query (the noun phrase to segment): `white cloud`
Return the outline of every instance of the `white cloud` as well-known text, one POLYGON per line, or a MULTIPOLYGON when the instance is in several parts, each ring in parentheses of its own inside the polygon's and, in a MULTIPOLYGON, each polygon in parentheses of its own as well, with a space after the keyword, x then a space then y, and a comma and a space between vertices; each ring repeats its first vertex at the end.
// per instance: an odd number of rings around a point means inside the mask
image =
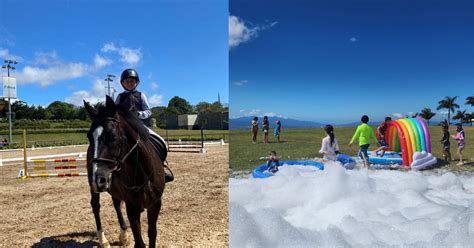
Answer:
POLYGON ((258 114, 262 111, 259 109, 253 109, 246 115, 249 116, 253 116, 260 115, 258 114))
POLYGON ((259 32, 263 30, 268 29, 276 25, 279 22, 273 22, 269 24, 255 26, 253 27, 248 26, 242 19, 236 16, 230 15, 229 18, 229 45, 230 49, 234 48, 240 44, 248 41, 255 37, 257 37, 259 32))
POLYGON ((234 84, 238 86, 242 86, 249 82, 248 80, 242 80, 234 82, 234 84))
POLYGON ((72 79, 81 77, 89 73, 91 70, 90 66, 82 63, 65 63, 63 64, 57 65, 47 68, 43 68, 30 66, 26 66, 16 75, 18 79, 19 84, 25 84, 38 82, 42 86, 47 86, 52 84, 57 81, 72 79))
POLYGON ((35 53, 35 59, 33 63, 36 65, 59 64, 60 62, 56 51, 51 51, 53 52, 39 52, 35 53))
POLYGON ((10 60, 14 60, 18 62, 23 62, 23 58, 19 56, 11 54, 10 53, 8 49, 0 48, 0 56, 1 62, 6 59, 10 60))
POLYGON ((135 65, 139 63, 142 57, 142 53, 141 53, 140 49, 134 49, 126 47, 118 47, 113 43, 112 42, 104 45, 101 50, 103 52, 114 52, 120 55, 120 60, 126 64, 127 66, 131 66, 135 65))
POLYGON ((443 115, 448 115, 448 110, 440 110, 436 113, 443 115))
POLYGON ((394 113, 391 115, 397 118, 401 118, 404 116, 400 113, 394 113))
POLYGON ((114 44, 115 43, 108 43, 104 45, 101 50, 102 52, 117 51, 117 49, 114 44))
POLYGON ((16 76, 19 84, 32 84, 37 83, 44 87, 51 85, 59 81, 79 78, 88 75, 95 73, 98 70, 112 63, 112 61, 102 56, 96 54, 94 58, 93 63, 89 64, 77 62, 65 62, 60 59, 57 53, 55 51, 51 52, 38 52, 35 57, 33 65, 25 65, 22 70, 17 72, 16 76))
POLYGON ((150 107, 153 107, 162 105, 163 97, 164 96, 160 95, 155 94, 153 95, 152 96, 148 98, 148 102, 150 105, 150 107))
POLYGON ((280 114, 279 114, 272 112, 267 112, 269 113, 265 113, 264 116, 273 117, 286 118, 286 117, 280 114))
POLYGON ((103 81, 99 79, 96 79, 92 84, 92 88, 90 91, 82 90, 74 92, 71 96, 66 98, 65 101, 66 102, 73 104, 77 106, 82 106, 83 104, 83 100, 85 100, 92 104, 94 104, 100 101, 105 101, 105 85, 103 81))
POLYGON ((352 37, 348 40, 351 42, 355 42, 359 40, 355 37, 352 37))
POLYGON ((112 61, 104 57, 97 54, 96 54, 94 58, 94 66, 97 68, 101 68, 105 66, 109 65, 113 62, 112 61))
POLYGON ((276 113, 272 112, 267 112, 269 113, 265 113, 264 116, 273 117, 278 117, 278 115, 276 113))
POLYGON ((245 109, 242 109, 238 111, 241 113, 245 112, 245 109))
POLYGON ((150 86, 153 91, 157 90, 159 86, 158 85, 156 82, 152 81, 150 84, 150 86))

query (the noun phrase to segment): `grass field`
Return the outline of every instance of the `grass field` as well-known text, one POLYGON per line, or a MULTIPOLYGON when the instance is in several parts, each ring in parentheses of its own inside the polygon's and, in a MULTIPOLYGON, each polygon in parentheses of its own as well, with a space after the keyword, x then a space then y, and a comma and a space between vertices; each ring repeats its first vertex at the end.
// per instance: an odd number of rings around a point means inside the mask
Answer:
MULTIPOLYGON (((323 128, 312 128, 310 129, 282 129, 281 136, 282 143, 277 143, 273 135, 273 130, 270 130, 270 144, 263 144, 263 132, 259 131, 257 144, 252 144, 251 140, 252 136, 250 130, 230 130, 230 155, 229 160, 231 170, 252 170, 258 165, 265 163, 270 151, 275 150, 280 160, 307 159, 312 159, 318 157, 323 157, 318 152, 321 147, 321 141, 325 134, 323 128)), ((449 168, 453 170, 469 170, 474 171, 474 127, 464 127, 466 136, 466 146, 462 157, 470 163, 462 168, 455 165, 458 161, 451 162, 449 168)), ((335 135, 338 141, 341 152, 352 156, 356 156, 358 149, 357 141, 351 148, 348 144, 357 127, 335 127, 335 135)), ((433 155, 442 159, 442 147, 439 141, 442 136, 442 131, 440 126, 431 126, 429 128, 433 155)), ((453 158, 458 160, 456 140, 451 139, 451 153, 453 158)), ((373 150, 378 146, 373 142, 368 150, 373 150)), ((455 134, 455 127, 450 127, 450 135, 455 134)))
MULTIPOLYGON (((88 141, 85 133, 59 133, 37 134, 27 134, 27 143, 31 145, 32 144, 36 143, 36 146, 48 145, 46 146, 55 145, 82 144, 86 144, 88 141)), ((170 140, 201 140, 201 135, 200 130, 168 130, 168 133, 162 129, 157 129, 154 131, 166 139, 167 133, 170 140)), ((227 141, 229 137, 228 130, 204 130, 204 140, 218 140, 223 139, 227 141)), ((23 140, 23 135, 12 135, 13 143, 17 143, 11 146, 16 147, 22 146, 23 140)), ((2 137, 8 138, 8 134, 2 137)))

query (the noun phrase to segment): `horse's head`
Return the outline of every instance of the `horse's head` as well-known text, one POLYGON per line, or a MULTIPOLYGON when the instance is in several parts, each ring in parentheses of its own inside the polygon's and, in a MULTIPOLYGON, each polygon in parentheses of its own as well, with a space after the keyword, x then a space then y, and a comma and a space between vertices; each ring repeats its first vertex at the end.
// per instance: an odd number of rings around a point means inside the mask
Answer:
POLYGON ((88 162, 91 167, 91 184, 93 191, 103 192, 109 189, 111 183, 113 171, 120 169, 120 160, 123 152, 124 140, 123 130, 122 130, 114 101, 108 96, 107 97, 105 106, 100 105, 95 108, 84 101, 84 105, 92 121, 91 127, 87 135, 90 145, 89 151, 93 152, 92 159, 88 162))

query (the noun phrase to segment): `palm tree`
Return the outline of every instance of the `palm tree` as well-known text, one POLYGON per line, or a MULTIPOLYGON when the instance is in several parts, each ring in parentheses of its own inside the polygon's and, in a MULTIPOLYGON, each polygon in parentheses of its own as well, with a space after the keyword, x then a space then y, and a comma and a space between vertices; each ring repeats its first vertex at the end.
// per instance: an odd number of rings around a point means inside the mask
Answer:
POLYGON ((436 115, 436 113, 433 113, 430 108, 425 108, 423 109, 422 109, 420 114, 418 115, 421 117, 426 120, 427 120, 429 126, 429 121, 432 117, 436 115))
POLYGON ((450 125, 450 116, 451 112, 454 112, 456 108, 459 108, 459 105, 455 103, 455 101, 457 98, 457 96, 453 97, 446 96, 444 99, 438 102, 439 106, 438 105, 437 110, 444 109, 448 109, 448 125, 450 125))
POLYGON ((470 105, 474 107, 474 96, 468 96, 466 99, 466 103, 465 103, 466 105, 470 105))
POLYGON ((460 120, 461 125, 462 123, 465 122, 466 122, 467 119, 466 116, 467 118, 466 114, 466 110, 462 111, 457 111, 456 115, 454 117, 453 115, 453 120, 460 120))
POLYGON ((472 127, 473 125, 474 115, 474 111, 473 113, 467 113, 466 115, 466 119, 468 123, 469 121, 472 127))

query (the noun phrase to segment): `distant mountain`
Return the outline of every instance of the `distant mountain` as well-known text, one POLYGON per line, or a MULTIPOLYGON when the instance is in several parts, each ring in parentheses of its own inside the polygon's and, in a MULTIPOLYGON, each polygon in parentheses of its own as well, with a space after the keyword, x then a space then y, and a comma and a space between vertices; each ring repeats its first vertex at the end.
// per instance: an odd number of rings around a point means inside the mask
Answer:
MULTIPOLYGON (((361 124, 361 122, 355 122, 340 124, 324 123, 309 121, 305 121, 288 118, 269 117, 270 128, 274 128, 276 119, 282 121, 282 127, 287 128, 319 128, 324 126, 327 124, 331 124, 336 127, 355 127, 361 124)), ((253 117, 242 117, 238 118, 230 118, 230 124, 229 129, 243 129, 250 128, 253 117)), ((383 121, 377 122, 379 121, 369 121, 368 125, 374 126, 378 126, 383 121)), ((261 129, 261 124, 263 117, 259 117, 259 126, 261 129)))
MULTIPOLYGON (((360 120, 359 122, 355 122, 342 124, 334 124, 334 126, 339 127, 353 127, 357 126, 361 124, 360 120)), ((377 126, 381 124, 382 122, 383 121, 378 122, 376 121, 369 121, 369 123, 367 123, 371 126, 377 126)))
MULTIPOLYGON (((274 128, 276 124, 275 125, 276 120, 280 120, 283 128, 319 128, 325 125, 321 123, 309 121, 303 121, 289 118, 269 117, 270 128, 274 128)), ((250 117, 231 118, 229 121, 229 129, 245 129, 251 127, 251 123, 254 116, 250 117)), ((260 129, 263 117, 259 117, 259 127, 260 129)))

